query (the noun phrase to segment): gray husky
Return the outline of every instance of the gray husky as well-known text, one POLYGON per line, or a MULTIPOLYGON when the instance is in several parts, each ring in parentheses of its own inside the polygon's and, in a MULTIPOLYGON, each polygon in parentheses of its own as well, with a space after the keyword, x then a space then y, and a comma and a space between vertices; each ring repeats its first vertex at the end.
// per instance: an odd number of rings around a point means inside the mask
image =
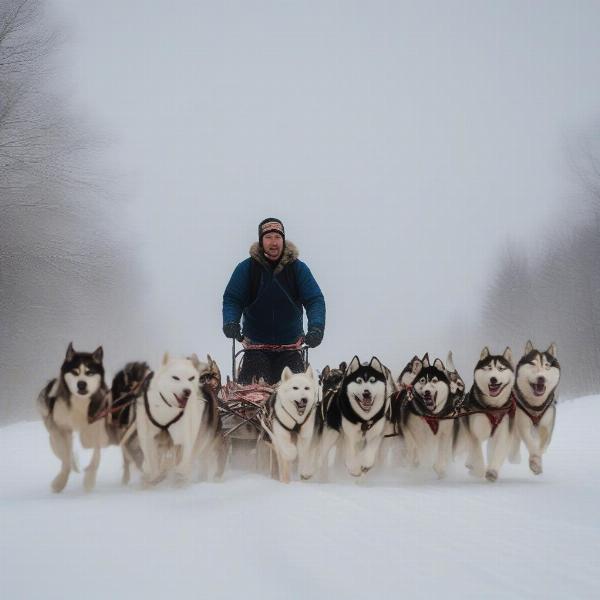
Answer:
POLYGON ((51 448, 61 462, 61 470, 51 484, 53 492, 61 492, 67 484, 71 470, 78 470, 73 453, 73 433, 78 431, 82 448, 93 448, 92 459, 85 471, 84 484, 85 491, 91 491, 95 485, 101 450, 109 444, 104 418, 93 420, 108 403, 109 392, 104 380, 103 353, 102 347, 97 348, 93 353, 76 352, 70 342, 58 377, 50 381, 39 394, 37 401, 37 407, 49 432, 51 448))
POLYGON ((529 454, 529 465, 532 472, 537 475, 542 473, 542 456, 550 443, 555 421, 556 411, 556 391, 560 377, 560 366, 556 357, 556 346, 553 342, 544 353, 534 348, 532 342, 528 341, 525 347, 524 355, 518 363, 516 373, 515 393, 517 405, 516 414, 516 433, 510 458, 511 462, 519 462, 519 448, 521 439, 525 444, 529 454))

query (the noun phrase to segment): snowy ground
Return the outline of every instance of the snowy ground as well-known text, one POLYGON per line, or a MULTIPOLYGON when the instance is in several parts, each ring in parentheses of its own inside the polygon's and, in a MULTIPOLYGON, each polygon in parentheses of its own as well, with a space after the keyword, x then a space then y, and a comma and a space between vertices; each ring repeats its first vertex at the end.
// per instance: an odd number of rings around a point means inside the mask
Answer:
POLYGON ((376 598, 384 594, 400 598, 600 598, 600 435, 600 395, 560 404, 553 442, 546 456, 544 475, 535 478, 524 465, 505 465, 496 484, 470 479, 458 465, 445 481, 436 481, 433 472, 408 473, 400 468, 386 470, 362 485, 347 480, 326 484, 296 482, 287 486, 250 473, 229 470, 222 484, 196 484, 182 490, 166 486, 145 492, 136 481, 127 488, 120 487, 120 456, 114 447, 104 454, 95 491, 87 496, 82 490, 81 475, 74 475, 62 495, 51 494, 48 485, 59 469, 41 423, 22 423, 0 429, 1 470, 0 499, 0 588, 3 598, 106 598, 113 597, 174 598, 185 592, 186 597, 301 598, 376 598))

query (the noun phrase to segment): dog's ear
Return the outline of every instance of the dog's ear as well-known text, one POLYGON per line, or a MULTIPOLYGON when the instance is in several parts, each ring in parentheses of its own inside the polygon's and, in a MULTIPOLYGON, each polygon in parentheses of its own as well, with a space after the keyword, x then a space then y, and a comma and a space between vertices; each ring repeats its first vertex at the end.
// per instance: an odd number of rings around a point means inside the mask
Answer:
POLYGON ((341 361, 339 365, 339 370, 343 372, 345 372, 347 368, 347 364, 345 361, 341 361))
POLYGON ((311 365, 309 365, 305 373, 306 375, 307 376, 314 380, 314 372, 311 365))
POLYGON ((355 355, 348 366, 347 366, 346 370, 344 374, 345 377, 353 373, 359 369, 361 365, 360 363, 360 359, 355 355))
POLYGON ((375 370, 376 371, 384 375, 386 375, 385 368, 381 363, 377 357, 373 356, 369 364, 369 366, 375 370))
POLYGON ((416 356, 412 359, 411 364, 411 372, 415 375, 420 372, 423 367, 423 364, 421 360, 416 356))
POLYGON ((430 366, 430 362, 429 358, 428 353, 426 353, 423 358, 422 361, 422 365, 424 368, 428 368, 430 366))
POLYGON ((524 354, 526 355, 530 353, 534 349, 533 342, 532 344, 531 340, 528 340, 525 346, 524 354))
POLYGON ((487 346, 482 349, 479 360, 481 361, 487 358, 490 354, 490 352, 487 346))
POLYGON ((453 356, 452 351, 449 351, 447 357, 447 361, 446 365, 448 373, 449 372, 456 373, 457 371, 455 366, 453 362, 453 356))
POLYGON ((209 365, 209 368, 212 369, 214 365, 215 367, 216 365, 216 361, 214 361, 210 355, 210 354, 207 353, 207 361, 209 365))
POLYGON ((434 367, 443 372, 445 372, 445 368, 441 359, 437 358, 436 358, 434 362, 434 367))
POLYGON ((102 346, 100 346, 93 352, 92 357, 92 359, 97 363, 101 364, 103 359, 103 350, 102 346))
POLYGON ((321 380, 328 378, 330 374, 330 369, 329 365, 326 365, 323 369, 321 373, 321 380))
POLYGON ((293 373, 290 368, 286 366, 283 371, 281 377, 281 381, 284 382, 288 380, 292 377, 293 373))
POLYGON ((512 365, 513 363, 513 359, 512 352, 510 348, 511 347, 506 347, 505 352, 504 350, 503 357, 512 365))
POLYGON ((556 343, 553 342, 545 352, 554 358, 557 358, 557 348, 556 343))
POLYGON ((191 361, 195 369, 199 370, 201 364, 197 355, 195 354, 197 353, 192 353, 192 354, 189 358, 191 361))
POLYGON ((163 366, 167 364, 169 361, 169 353, 167 352, 165 352, 163 356, 162 363, 163 366))
POLYGON ((65 359, 65 361, 71 361, 73 358, 75 353, 72 342, 70 342, 66 352, 65 359))

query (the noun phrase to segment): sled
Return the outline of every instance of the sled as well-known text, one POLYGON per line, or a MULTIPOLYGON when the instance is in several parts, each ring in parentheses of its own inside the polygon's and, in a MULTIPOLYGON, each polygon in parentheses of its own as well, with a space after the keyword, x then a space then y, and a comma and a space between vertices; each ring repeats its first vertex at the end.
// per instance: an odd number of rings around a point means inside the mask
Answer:
POLYGON ((226 384, 222 386, 218 399, 219 407, 225 435, 231 439, 256 441, 262 432, 261 417, 266 402, 275 390, 274 386, 265 384, 261 381, 248 384, 239 384, 238 379, 239 369, 245 352, 249 350, 263 350, 273 352, 279 352, 297 350, 301 352, 305 370, 308 364, 308 346, 304 345, 303 338, 299 338, 295 343, 284 345, 258 344, 242 343, 243 349, 236 351, 236 339, 232 340, 232 368, 231 377, 228 376, 226 384), (242 355, 239 366, 238 359, 242 355))

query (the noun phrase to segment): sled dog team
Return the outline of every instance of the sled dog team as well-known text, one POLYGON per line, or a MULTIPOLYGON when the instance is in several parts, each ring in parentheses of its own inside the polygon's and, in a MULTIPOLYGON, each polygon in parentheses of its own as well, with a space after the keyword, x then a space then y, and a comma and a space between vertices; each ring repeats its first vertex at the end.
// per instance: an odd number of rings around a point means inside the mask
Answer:
MULTIPOLYGON (((550 443, 556 414, 556 391, 560 376, 555 344, 540 352, 529 340, 516 367, 509 347, 501 355, 484 348, 475 367, 472 387, 467 391, 449 353, 446 361, 414 356, 395 381, 390 370, 375 357, 364 363, 357 356, 336 368, 324 367, 318 381, 312 367, 297 375, 287 368, 259 415, 263 431, 257 442, 258 457, 266 447, 276 459, 280 481, 289 482, 296 463, 300 479, 326 478, 332 448, 338 461, 342 459, 349 474, 359 478, 377 463, 386 461, 387 441, 399 441, 401 459, 408 467, 429 466, 443 479, 449 462, 464 454, 470 474, 495 482, 504 461, 519 462, 521 441, 527 448, 531 472, 542 474, 542 457, 550 443)), ((39 394, 37 404, 50 437, 50 446, 62 465, 51 486, 56 493, 64 490, 71 472, 79 469, 73 450, 73 433, 79 433, 82 447, 94 450, 84 476, 84 488, 89 491, 94 487, 102 449, 111 444, 120 445, 123 455, 123 483, 129 482, 131 462, 142 471, 144 485, 154 485, 169 475, 181 484, 200 478, 217 479, 223 475, 230 449, 230 439, 222 427, 218 401, 221 390, 221 373, 209 355, 205 363, 196 357, 174 358, 165 353, 160 368, 153 373, 145 362, 129 362, 114 378, 110 390, 105 381, 102 346, 92 353, 77 352, 70 343, 58 377, 50 381, 39 394)))

